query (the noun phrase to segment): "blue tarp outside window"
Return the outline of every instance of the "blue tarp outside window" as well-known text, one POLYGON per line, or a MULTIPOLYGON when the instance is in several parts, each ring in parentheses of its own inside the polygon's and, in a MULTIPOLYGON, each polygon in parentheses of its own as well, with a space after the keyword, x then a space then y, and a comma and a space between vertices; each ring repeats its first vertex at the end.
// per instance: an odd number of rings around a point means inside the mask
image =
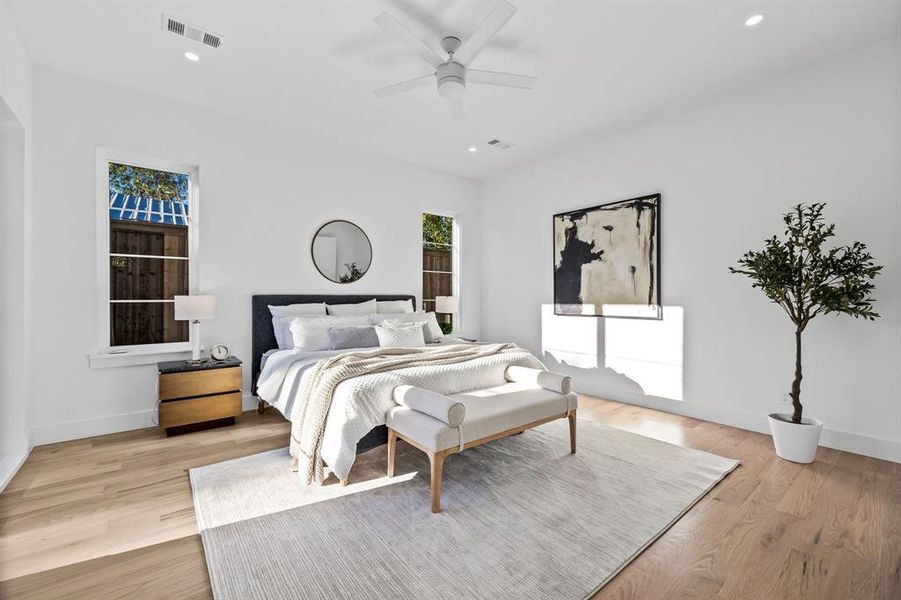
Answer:
POLYGON ((160 200, 111 192, 109 196, 109 215, 111 220, 117 220, 140 221, 152 223, 161 223, 171 225, 188 225, 188 207, 184 202, 160 200))

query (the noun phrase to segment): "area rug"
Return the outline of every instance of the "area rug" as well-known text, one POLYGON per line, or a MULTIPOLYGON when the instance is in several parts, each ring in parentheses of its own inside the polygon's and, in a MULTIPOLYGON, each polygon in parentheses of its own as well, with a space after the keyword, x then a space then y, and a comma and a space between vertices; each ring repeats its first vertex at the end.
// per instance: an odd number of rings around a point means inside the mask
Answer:
POLYGON ((287 448, 190 470, 190 478, 213 592, 216 600, 359 598, 459 599, 464 598, 586 598, 595 593, 738 465, 736 461, 579 419, 578 454, 570 455, 567 423, 562 420, 449 457, 445 463, 441 514, 431 514, 428 459, 408 446, 399 452, 394 479, 386 478, 383 447, 358 458, 346 488, 335 484, 303 489, 290 469, 287 448))

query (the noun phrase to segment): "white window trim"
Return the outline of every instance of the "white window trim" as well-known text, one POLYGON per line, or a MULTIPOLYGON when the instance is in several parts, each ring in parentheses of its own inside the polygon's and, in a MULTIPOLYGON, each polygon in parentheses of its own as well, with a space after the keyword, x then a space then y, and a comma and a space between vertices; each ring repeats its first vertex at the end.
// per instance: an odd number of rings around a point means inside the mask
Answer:
POLYGON ((462 234, 458 217, 457 215, 448 215, 453 218, 452 239, 452 287, 454 295, 458 298, 459 311, 454 319, 454 329, 458 335, 463 332, 464 323, 463 312, 462 277, 462 234))
MULTIPOLYGON (((463 314, 462 265, 462 234, 458 214, 446 211, 423 209, 422 213, 451 218, 453 222, 452 237, 452 294, 459 299, 459 311, 454 317, 453 321, 454 333, 459 335, 463 330, 463 314)), ((421 221, 420 220, 419 245, 419 251, 421 255, 423 241, 421 221)), ((420 299, 423 312, 425 309, 425 300, 420 299)), ((421 273, 440 271, 428 271, 420 266, 421 273)), ((435 243, 437 245, 448 245, 435 243)))
POLYGON ((148 364, 180 358, 180 354, 188 355, 192 349, 194 328, 189 328, 189 340, 185 342, 110 347, 110 338, 109 241, 109 162, 122 163, 189 175, 190 181, 189 195, 190 217, 188 226, 189 268, 189 294, 197 294, 199 289, 199 257, 200 191, 198 166, 151 158, 102 148, 98 148, 96 162, 96 249, 97 255, 96 270, 97 274, 96 294, 97 339, 94 353, 88 356, 91 368, 99 368, 148 364))

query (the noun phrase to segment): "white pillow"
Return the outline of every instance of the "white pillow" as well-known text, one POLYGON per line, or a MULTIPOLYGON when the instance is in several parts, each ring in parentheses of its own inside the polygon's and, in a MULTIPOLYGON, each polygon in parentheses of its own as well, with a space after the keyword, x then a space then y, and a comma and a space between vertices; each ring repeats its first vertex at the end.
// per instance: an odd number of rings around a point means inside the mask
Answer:
POLYGON ((295 315, 289 315, 285 316, 272 316, 272 325, 279 350, 289 349, 293 347, 293 342, 289 328, 292 320, 298 316, 295 315))
POLYGON ((290 305, 267 305, 272 316, 303 315, 320 315, 324 316, 327 314, 326 309, 326 304, 324 302, 320 303, 292 304, 290 305))
POLYGON ((273 318, 272 319, 273 330, 277 343, 279 349, 289 349, 293 347, 291 336, 289 329, 291 320, 296 316, 301 315, 313 315, 326 316, 326 307, 325 303, 310 303, 308 304, 297 304, 278 306, 268 305, 269 310, 273 318))
POLYGON ((377 313, 382 314, 399 314, 414 313, 413 303, 411 299, 406 300, 386 301, 377 301, 377 313))
POLYGON ((375 326, 376 333, 378 337, 380 347, 417 347, 425 345, 422 324, 406 324, 402 326, 391 327, 375 326))
POLYGON ((371 325, 377 325, 381 324, 387 320, 400 320, 406 317, 407 315, 403 313, 397 313, 393 314, 373 314, 367 315, 371 325))
POLYGON ((436 342, 445 335, 437 320, 436 312, 430 312, 426 314, 427 320, 424 325, 424 331, 428 342, 436 342))
POLYGON ((377 312, 377 304, 374 298, 371 300, 355 304, 327 304, 327 311, 329 315, 340 316, 364 316, 377 312))
POLYGON ((386 315, 384 319, 377 319, 383 315, 370 315, 370 319, 374 324, 391 325, 397 325, 405 323, 419 323, 423 325, 425 343, 432 343, 437 341, 444 335, 438 323, 436 315, 433 311, 428 313, 416 313, 397 315, 386 315), (371 318, 376 316, 376 321, 371 318))
POLYGON ((330 327, 346 327, 369 326, 368 317, 348 317, 322 316, 306 317, 294 317, 290 324, 290 331, 292 335, 294 348, 304 351, 312 351, 327 350, 331 348, 331 343, 328 332, 330 327))

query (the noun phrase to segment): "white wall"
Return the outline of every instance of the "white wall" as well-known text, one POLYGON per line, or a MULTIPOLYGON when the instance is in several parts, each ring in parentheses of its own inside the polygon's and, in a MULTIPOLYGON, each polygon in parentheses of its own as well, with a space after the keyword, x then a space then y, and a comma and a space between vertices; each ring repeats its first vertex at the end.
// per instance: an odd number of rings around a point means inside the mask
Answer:
POLYGON ((876 324, 835 316, 818 317, 805 334, 805 375, 802 392, 807 414, 825 421, 824 444, 901 461, 901 276, 901 42, 893 39, 708 104, 689 113, 665 118, 490 178, 483 184, 484 224, 482 282, 482 328, 487 339, 513 339, 534 350, 553 349, 547 363, 573 374, 578 391, 763 431, 766 413, 787 408, 779 402, 780 393, 789 389, 793 368, 793 331, 787 318, 745 280, 726 271, 745 250, 760 247, 764 238, 781 230, 780 214, 799 201, 828 201, 827 218, 835 221, 841 241, 863 240, 884 268, 875 294, 881 318, 876 324), (665 323, 599 319, 542 317, 542 305, 552 304, 552 213, 653 193, 662 192, 662 299, 669 307, 665 323), (645 394, 665 377, 668 385, 653 396, 645 394))
POLYGON ((31 63, 16 31, 7 15, 5 6, 0 2, 0 491, 4 488, 30 451, 30 336, 31 208, 31 146, 32 140, 31 63))
POLYGON ((150 425, 156 405, 156 371, 154 365, 91 370, 86 357, 96 350, 97 330, 95 303, 95 153, 97 146, 141 155, 199 165, 201 194, 200 291, 218 296, 217 320, 203 324, 203 343, 224 343, 245 362, 245 391, 250 387, 250 296, 255 293, 421 293, 421 212, 430 210, 456 213, 463 229, 466 334, 479 335, 479 252, 478 185, 473 181, 342 149, 225 116, 42 68, 34 69, 35 128, 35 215, 34 289, 34 338, 40 340, 42 373, 35 378, 34 432, 35 444, 150 425), (371 269, 359 282, 345 285, 331 283, 318 274, 310 258, 311 238, 318 227, 330 219, 353 220, 368 234, 374 251, 371 269))

